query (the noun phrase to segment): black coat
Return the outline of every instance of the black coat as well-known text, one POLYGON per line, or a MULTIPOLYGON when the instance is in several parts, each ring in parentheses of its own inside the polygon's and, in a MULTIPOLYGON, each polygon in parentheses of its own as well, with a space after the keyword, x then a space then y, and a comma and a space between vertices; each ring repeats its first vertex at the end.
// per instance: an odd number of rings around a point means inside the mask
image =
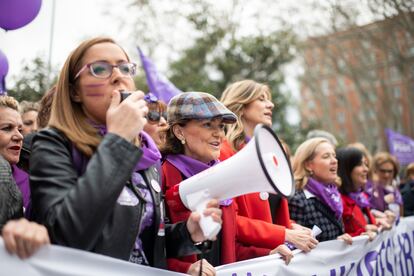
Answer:
MULTIPOLYGON (((142 201, 135 206, 127 206, 117 203, 118 196, 129 181, 136 164, 142 155, 143 151, 116 134, 107 133, 88 163, 84 173, 78 177, 78 165, 74 164, 72 145, 62 133, 52 129, 41 130, 34 138, 30 162, 30 177, 32 197, 32 208, 33 218, 38 222, 46 226, 53 243, 98 253, 125 260, 129 259, 140 225, 144 205, 142 201)), ((162 268, 166 267, 166 254, 170 256, 186 255, 197 252, 190 238, 185 223, 165 226, 165 237, 160 226, 162 211, 161 194, 154 191, 152 185, 148 185, 153 196, 155 217, 153 226, 143 233, 141 237, 145 253, 151 266, 162 268)), ((160 183, 159 173, 154 167, 140 172, 147 184, 154 180, 160 183)), ((134 187, 130 186, 131 190, 135 192, 134 187)))
POLYGON ((298 190, 295 194, 289 201, 289 210, 291 219, 301 225, 311 229, 315 224, 323 231, 316 238, 319 242, 333 240, 344 233, 344 229, 342 221, 342 218, 337 219, 333 211, 327 206, 315 197, 307 198, 302 190, 298 190))
POLYGON ((413 216, 414 214, 414 180, 412 180, 405 183, 405 184, 401 190, 402 197, 404 206, 404 216, 413 216))

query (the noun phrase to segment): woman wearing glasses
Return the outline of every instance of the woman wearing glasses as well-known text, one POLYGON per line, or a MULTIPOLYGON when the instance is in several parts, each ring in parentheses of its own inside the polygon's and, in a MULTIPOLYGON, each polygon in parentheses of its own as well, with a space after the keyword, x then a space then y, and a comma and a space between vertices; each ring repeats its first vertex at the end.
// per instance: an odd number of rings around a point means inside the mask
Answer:
POLYGON ((388 153, 384 152, 380 152, 375 155, 373 160, 374 178, 373 185, 368 191, 370 196, 371 208, 378 210, 383 212, 389 209, 397 214, 402 214, 402 197, 399 191, 396 183, 396 179, 398 175, 399 167, 397 160, 393 156, 388 153))
MULTIPOLYGON (((134 91, 135 64, 131 63, 124 50, 109 38, 95 38, 82 43, 69 55, 60 74, 52 106, 49 129, 40 130, 34 139, 31 158, 31 183, 33 187, 33 217, 47 227, 53 243, 98 253, 140 264, 163 268, 166 266, 166 255, 176 256, 178 252, 185 254, 196 252, 193 242, 203 242, 204 238, 198 224, 199 214, 193 213, 188 220, 180 224, 164 225, 163 212, 159 173, 154 165, 157 161, 154 142, 142 130, 147 121, 145 117, 148 109, 142 92, 134 92, 121 103, 120 90, 134 91)), ((220 222, 221 213, 218 207, 217 201, 212 200, 205 214, 220 222)))

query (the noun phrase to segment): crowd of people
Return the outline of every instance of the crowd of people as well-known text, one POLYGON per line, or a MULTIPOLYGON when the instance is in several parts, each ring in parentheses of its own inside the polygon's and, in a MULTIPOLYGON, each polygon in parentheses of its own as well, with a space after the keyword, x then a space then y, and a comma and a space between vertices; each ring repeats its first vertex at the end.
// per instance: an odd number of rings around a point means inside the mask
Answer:
POLYGON ((292 251, 295 247, 307 253, 317 247, 319 242, 337 239, 351 245, 353 236, 367 235, 369 240, 374 240, 379 232, 389 230, 398 216, 414 214, 414 163, 407 166, 404 184, 398 185, 399 165, 395 157, 385 152, 379 152, 373 157, 361 142, 338 148, 334 137, 324 132, 315 134, 302 143, 292 156, 288 145, 284 143, 284 150, 291 162, 296 191, 290 199, 277 195, 259 192, 219 201, 211 199, 202 214, 187 209, 179 196, 179 187, 181 182, 237 154, 252 138, 256 125, 272 126, 272 114, 274 107, 269 86, 250 80, 244 80, 228 85, 220 100, 206 92, 185 92, 174 97, 166 104, 152 94, 137 91, 133 79, 136 72, 136 64, 131 62, 125 51, 111 38, 99 37, 82 42, 68 57, 61 71, 56 85, 47 92, 39 104, 25 102, 19 103, 12 97, 0 95, 0 228, 7 250, 24 258, 30 257, 40 246, 50 243, 102 254, 134 263, 195 275, 214 275, 216 266, 276 253, 280 254, 288 265, 293 256, 292 251), (207 241, 198 222, 202 216, 209 216, 221 225, 221 232, 207 241), (322 232, 315 236, 311 229, 316 225, 322 232), (121 99, 121 91, 132 92, 126 99, 121 99))

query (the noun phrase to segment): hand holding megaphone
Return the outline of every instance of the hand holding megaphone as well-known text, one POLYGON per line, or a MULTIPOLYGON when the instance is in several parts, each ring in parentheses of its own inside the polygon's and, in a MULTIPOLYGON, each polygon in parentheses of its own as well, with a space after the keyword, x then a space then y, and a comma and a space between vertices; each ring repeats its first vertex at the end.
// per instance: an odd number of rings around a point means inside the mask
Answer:
MULTIPOLYGON (((232 157, 196 175, 181 182, 178 187, 180 198, 182 202, 188 209, 202 213, 210 199, 224 200, 232 198, 242 195, 257 192, 267 192, 275 194, 280 194, 285 197, 291 197, 294 193, 294 185, 293 176, 289 161, 278 138, 269 127, 260 124, 255 127, 254 136, 245 147, 232 157)), ((206 238, 209 239, 217 235, 221 228, 221 225, 208 216, 202 216, 200 220, 200 225, 206 238)))
MULTIPOLYGON (((187 221, 187 228, 190 234, 192 240, 196 243, 202 242, 206 240, 204 233, 200 225, 200 221, 203 216, 210 218, 215 223, 221 225, 222 221, 221 217, 223 212, 219 208, 219 204, 217 200, 213 199, 207 202, 206 209, 201 212, 203 213, 196 212, 192 212, 190 216, 187 221)), ((215 236, 213 236, 209 239, 215 239, 215 236)))

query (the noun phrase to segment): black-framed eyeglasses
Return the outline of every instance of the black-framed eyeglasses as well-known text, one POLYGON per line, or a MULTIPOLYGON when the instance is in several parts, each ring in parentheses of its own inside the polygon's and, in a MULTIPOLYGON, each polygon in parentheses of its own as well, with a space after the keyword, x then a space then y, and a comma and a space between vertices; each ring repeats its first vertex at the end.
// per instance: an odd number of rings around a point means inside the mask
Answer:
POLYGON ((97 78, 104 79, 108 78, 112 75, 113 71, 113 68, 118 68, 122 75, 130 77, 132 77, 136 75, 136 65, 135 63, 125 62, 115 65, 113 65, 107 62, 103 61, 97 61, 85 65, 81 68, 77 74, 76 74, 74 79, 76 80, 85 69, 89 69, 90 72, 93 76, 97 78))
POLYGON ((162 116, 167 122, 167 113, 165 112, 161 112, 153 110, 150 110, 147 114, 147 119, 149 123, 154 124, 159 123, 159 122, 161 119, 162 116))

